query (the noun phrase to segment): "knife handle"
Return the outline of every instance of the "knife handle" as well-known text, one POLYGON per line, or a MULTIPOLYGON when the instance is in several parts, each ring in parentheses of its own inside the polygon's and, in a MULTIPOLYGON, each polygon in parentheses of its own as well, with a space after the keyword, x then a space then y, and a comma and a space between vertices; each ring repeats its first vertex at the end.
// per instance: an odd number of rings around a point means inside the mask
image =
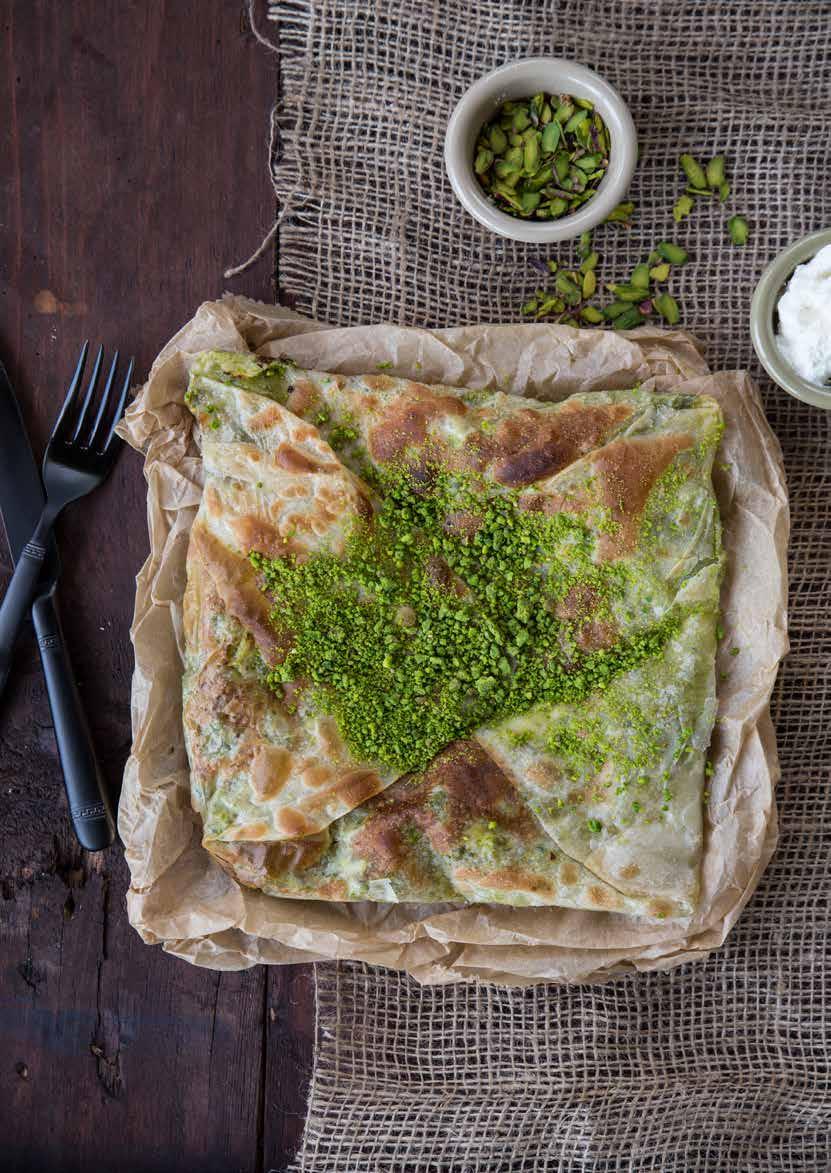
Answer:
POLYGON ((112 810, 105 783, 98 764, 65 645, 61 624, 55 607, 54 594, 50 593, 36 599, 32 606, 32 617, 38 641, 72 825, 81 846, 90 851, 102 850, 113 842, 116 833, 112 810))
POLYGON ((23 549, 0 605, 0 694, 4 689, 11 667, 15 642, 29 610, 43 566, 47 551, 46 544, 33 538, 23 549))

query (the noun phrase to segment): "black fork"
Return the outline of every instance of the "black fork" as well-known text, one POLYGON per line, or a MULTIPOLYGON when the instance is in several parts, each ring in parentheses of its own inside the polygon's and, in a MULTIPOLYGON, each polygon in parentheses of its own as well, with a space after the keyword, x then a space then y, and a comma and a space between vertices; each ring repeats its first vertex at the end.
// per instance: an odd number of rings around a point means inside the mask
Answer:
POLYGON ((46 502, 34 534, 22 552, 0 608, 0 692, 4 687, 9 673, 14 642, 36 594, 47 551, 47 543, 57 516, 67 504, 87 494, 100 485, 108 474, 121 446, 115 427, 123 412, 129 390, 133 367, 131 358, 124 379, 117 382, 119 354, 115 351, 102 393, 97 394, 103 359, 103 347, 99 347, 86 388, 81 392, 89 345, 85 341, 60 413, 47 446, 42 471, 46 502))

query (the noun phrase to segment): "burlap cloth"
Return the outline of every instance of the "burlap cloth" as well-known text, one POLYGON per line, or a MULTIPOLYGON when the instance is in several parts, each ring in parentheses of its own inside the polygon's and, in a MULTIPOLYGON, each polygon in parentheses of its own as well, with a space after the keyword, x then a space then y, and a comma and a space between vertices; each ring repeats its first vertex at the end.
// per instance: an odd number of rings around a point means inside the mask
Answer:
POLYGON ((428 325, 518 320, 518 307, 540 279, 528 265, 534 250, 487 234, 459 209, 443 172, 442 143, 447 118, 460 93, 482 73, 512 58, 535 54, 570 55, 602 71, 629 101, 638 127, 642 159, 631 193, 639 209, 631 232, 606 229, 596 237, 603 272, 620 278, 663 236, 681 240, 696 258, 674 282, 686 325, 703 338, 710 367, 748 367, 761 379, 767 411, 784 447, 792 506, 790 654, 779 680, 773 709, 782 761, 781 846, 754 899, 725 945, 704 964, 624 979, 601 987, 502 989, 487 985, 420 987, 405 976, 359 964, 317 966, 318 1037, 307 1126, 294 1169, 319 1173, 559 1170, 828 1170, 831 1166, 829 935, 831 814, 831 416, 791 400, 764 380, 753 362, 747 325, 751 292, 764 264, 790 240, 831 223, 831 6, 797 0, 549 2, 426 0, 416 3, 288 0, 271 5, 263 30, 280 41, 282 74, 281 137, 273 178, 286 213, 279 235, 280 281, 300 311, 342 325, 381 321, 428 325), (728 244, 721 207, 699 206, 682 227, 673 226, 668 212, 683 185, 676 158, 685 149, 705 159, 717 150, 727 153, 735 195, 729 208, 747 214, 752 238, 744 250, 728 244))

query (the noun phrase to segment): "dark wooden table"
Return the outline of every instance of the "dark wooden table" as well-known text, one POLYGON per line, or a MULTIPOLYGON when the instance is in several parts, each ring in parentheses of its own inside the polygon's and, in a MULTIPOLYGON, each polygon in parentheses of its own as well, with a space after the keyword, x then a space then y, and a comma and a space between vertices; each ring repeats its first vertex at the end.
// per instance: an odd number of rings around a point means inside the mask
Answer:
MULTIPOLYGON (((265 157, 268 113, 275 94, 277 60, 253 40, 237 0, 71 0, 4 0, 0 176, 0 352, 15 384, 36 453, 42 449, 82 338, 134 353, 142 376, 160 347, 201 301, 232 287, 269 301, 274 295, 274 266, 268 257, 243 277, 226 283, 221 272, 250 253, 274 215, 265 157)), ((247 1173, 284 1168, 300 1134, 313 1029, 312 980, 309 967, 265 968, 221 974, 191 966, 143 944, 126 919, 127 869, 120 846, 94 857, 80 853, 70 831, 40 665, 29 631, 21 641, 11 684, 0 706, 0 1167, 7 1173, 54 1171, 247 1173)), ((67 512, 60 525, 63 615, 77 676, 107 779, 116 793, 130 744, 131 621, 135 576, 148 550, 141 460, 127 450, 105 488, 67 512)), ((0 574, 4 583, 11 564, 0 537, 0 574)))

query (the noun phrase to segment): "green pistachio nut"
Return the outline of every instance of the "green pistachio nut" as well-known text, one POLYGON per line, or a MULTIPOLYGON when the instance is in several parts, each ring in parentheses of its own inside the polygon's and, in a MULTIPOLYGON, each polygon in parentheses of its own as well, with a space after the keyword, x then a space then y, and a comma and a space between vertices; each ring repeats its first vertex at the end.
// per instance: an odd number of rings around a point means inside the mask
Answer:
POLYGON ((655 308, 668 324, 673 325, 677 324, 680 318, 680 313, 678 305, 674 298, 667 292, 662 292, 653 299, 653 304, 655 308))
POLYGON ((707 185, 713 189, 718 189, 725 181, 725 157, 722 155, 717 155, 708 164, 706 170, 706 177, 707 185))
POLYGON ((707 178, 704 170, 690 154, 682 154, 680 157, 680 164, 690 184, 694 187, 703 189, 707 187, 707 178))
POLYGON ((671 242, 663 241, 658 244, 656 250, 661 258, 675 265, 683 265, 688 259, 689 253, 680 246, 671 242))
POLYGON ((749 235, 749 229, 747 221, 742 215, 734 215, 728 221, 728 230, 732 243, 737 246, 742 246, 746 245, 749 235))

